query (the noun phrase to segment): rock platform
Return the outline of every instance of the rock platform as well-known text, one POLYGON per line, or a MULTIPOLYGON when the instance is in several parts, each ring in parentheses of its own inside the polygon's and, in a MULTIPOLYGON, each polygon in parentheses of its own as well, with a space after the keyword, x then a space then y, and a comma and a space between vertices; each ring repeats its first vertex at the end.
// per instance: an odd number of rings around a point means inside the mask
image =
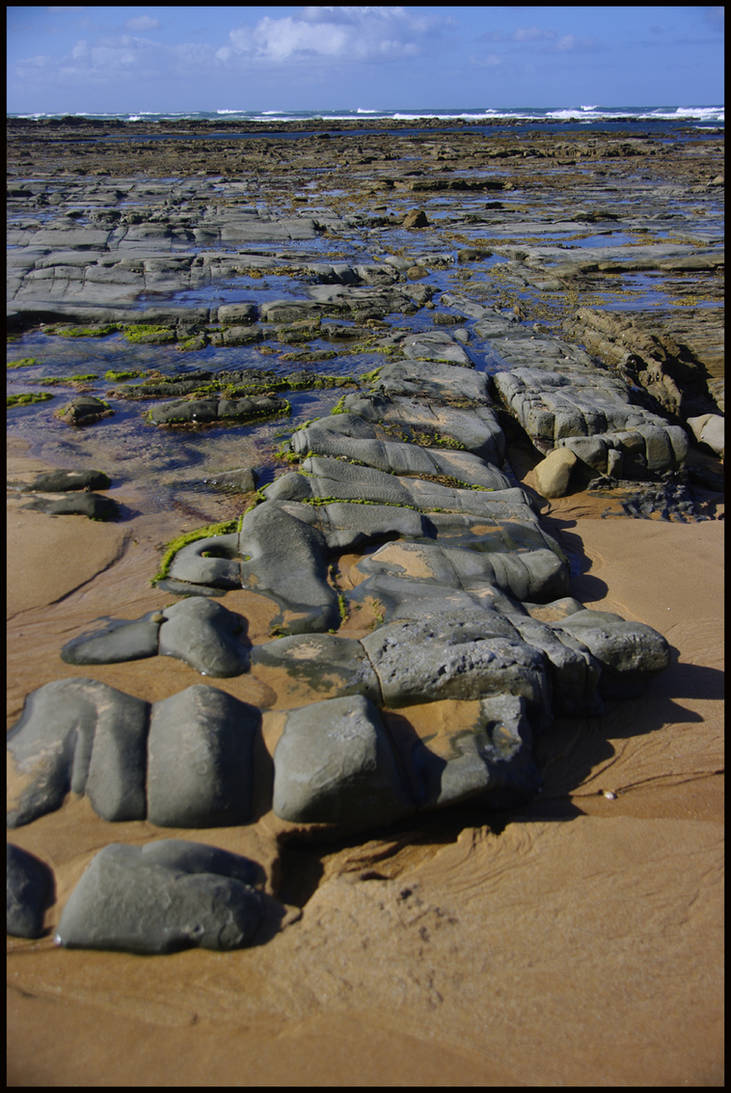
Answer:
MULTIPOLYGON (((361 837, 465 802, 491 812, 521 805, 541 790, 533 741, 549 739, 554 718, 596 716, 608 701, 631 695, 671 661, 666 638, 649 626, 585 607, 573 597, 569 560, 543 523, 535 496, 517 478, 509 453, 516 436, 533 452, 543 497, 561 496, 598 478, 658 483, 683 473, 696 446, 724 451, 717 393, 694 368, 693 391, 666 351, 664 371, 636 328, 577 344, 466 286, 440 284, 438 271, 456 264, 443 238, 364 261, 317 260, 304 249, 335 233, 426 232, 433 222, 425 216, 337 208, 264 210, 249 201, 245 183, 189 179, 173 184, 114 175, 81 183, 62 168, 59 205, 87 203, 85 216, 50 215, 43 183, 18 181, 11 192, 9 323, 18 334, 44 323, 146 328, 145 343, 242 352, 280 335, 285 344, 357 334, 385 363, 354 380, 333 411, 292 427, 284 448, 288 465, 249 493, 234 530, 208 534, 179 547, 157 586, 177 600, 132 620, 112 619, 70 638, 60 650, 64 662, 80 666, 118 664, 144 658, 176 658, 206 680, 152 702, 88 677, 54 680, 32 692, 7 741, 18 789, 7 814, 11 829, 30 824, 80 796, 108 823, 143 822, 163 828, 199 829, 254 824, 266 815, 278 830, 361 837), (272 747, 262 736, 262 711, 210 682, 270 671, 307 687, 312 700, 282 712, 281 732, 272 747), (252 643, 246 617, 224 605, 227 593, 242 590, 262 596, 274 609, 270 641, 252 643), (400 715, 413 705, 451 701, 450 727, 434 733, 405 729, 400 715), (245 278, 253 300, 191 304, 192 294, 233 278, 245 278), (346 620, 368 609, 370 624, 347 630, 346 620), (277 283, 257 300, 253 286, 263 276, 277 283), (642 348, 644 367, 625 358, 642 348)), ((173 838, 136 847, 111 844, 98 852, 66 902, 55 932, 60 945, 159 953, 193 945, 225 950, 253 944, 268 914, 260 868, 217 849, 173 838), (155 914, 161 900, 172 908, 169 923, 155 914)), ((289 413, 289 404, 271 389, 243 396, 228 377, 224 388, 202 393, 211 376, 199 375, 184 392, 170 380, 144 419, 151 436, 169 429, 235 428, 289 413)), ((508 245, 500 248, 512 274, 549 292, 591 272, 598 258, 590 248, 570 258, 549 247, 508 245)), ((53 888, 46 874, 15 848, 9 856, 9 930, 19 936, 38 936, 53 888)), ((370 172, 374 194, 382 185, 413 201, 431 193, 430 178, 390 178, 385 163, 370 172)), ((671 272, 689 269, 690 249, 677 244, 634 256, 634 271, 660 262, 671 272)), ((452 210, 452 227, 490 223, 483 182, 478 206, 452 210)), ((718 251, 711 245, 697 254, 693 270, 716 275, 718 251)), ((102 513, 89 508, 93 479, 83 479, 87 508, 57 501, 45 511, 102 513)), ((77 481, 69 474, 35 483, 38 492, 63 492, 77 481)), ((457 262, 481 262, 493 252, 473 246, 457 262)), ((582 331, 603 326, 582 309, 574 316, 582 331)), ((111 417, 104 408, 88 427, 104 429, 111 417)), ((100 400, 76 398, 72 417, 100 400)), ((434 192, 452 194, 447 179, 434 192)))

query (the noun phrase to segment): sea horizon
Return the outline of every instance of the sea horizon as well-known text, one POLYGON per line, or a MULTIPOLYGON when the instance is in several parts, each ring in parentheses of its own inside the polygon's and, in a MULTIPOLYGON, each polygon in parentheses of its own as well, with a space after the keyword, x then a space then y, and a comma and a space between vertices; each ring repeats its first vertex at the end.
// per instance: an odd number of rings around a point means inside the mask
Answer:
POLYGON ((711 105, 607 106, 595 104, 580 104, 546 107, 454 107, 377 109, 365 107, 303 110, 274 108, 262 110, 222 107, 212 110, 145 110, 113 111, 7 112, 6 118, 29 120, 46 120, 66 118, 130 122, 173 121, 241 121, 264 124, 311 121, 458 121, 494 123, 499 122, 543 122, 550 123, 577 122, 586 124, 621 121, 690 123, 702 126, 725 125, 725 109, 723 105, 711 105))

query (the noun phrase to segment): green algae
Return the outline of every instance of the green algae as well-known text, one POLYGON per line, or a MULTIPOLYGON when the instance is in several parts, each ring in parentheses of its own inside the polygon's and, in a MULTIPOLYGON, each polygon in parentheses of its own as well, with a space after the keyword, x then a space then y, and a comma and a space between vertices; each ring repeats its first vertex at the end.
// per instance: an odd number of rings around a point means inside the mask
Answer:
POLYGON ((236 519, 203 526, 178 536, 166 545, 158 571, 152 579, 150 584, 155 585, 167 577, 171 563, 176 554, 185 546, 198 540, 241 531, 242 516, 236 519))
POLYGON ((24 406, 42 402, 56 397, 48 392, 26 392, 19 394, 6 395, 6 404, 7 408, 19 406, 24 406))
POLYGON ((9 369, 14 369, 34 366, 41 363, 37 358, 31 357, 25 357, 14 361, 7 361, 6 366, 9 369))
POLYGON ((123 328, 123 335, 126 340, 134 344, 164 344, 176 341, 175 331, 169 326, 146 324, 132 324, 123 328))

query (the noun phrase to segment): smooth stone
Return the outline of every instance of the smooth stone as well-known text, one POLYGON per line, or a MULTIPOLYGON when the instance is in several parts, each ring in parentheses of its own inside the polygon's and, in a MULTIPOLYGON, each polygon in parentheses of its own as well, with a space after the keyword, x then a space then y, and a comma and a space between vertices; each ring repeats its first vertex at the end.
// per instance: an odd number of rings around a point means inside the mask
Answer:
POLYGON ((575 454, 567 448, 556 448, 534 467, 534 473, 537 486, 543 496, 549 498, 564 497, 569 491, 569 487, 572 470, 576 466, 577 458, 575 454))
POLYGON ((274 777, 273 810, 279 818, 300 823, 326 823, 361 827, 388 824, 412 809, 401 779, 392 746, 376 706, 364 696, 352 695, 314 703, 289 712, 274 754, 274 777))
POLYGON ((169 567, 169 575, 172 580, 224 589, 241 588, 241 564, 239 548, 239 537, 237 533, 229 533, 196 540, 182 547, 175 555, 169 567))
POLYGON ((243 588, 270 596, 283 608, 276 624, 283 634, 307 631, 326 631, 339 625, 340 617, 337 595, 328 582, 327 543, 318 529, 291 515, 278 502, 266 501, 245 514, 239 539, 243 588))
POLYGON ((206 676, 223 677, 238 676, 249 669, 250 644, 246 636, 247 623, 243 617, 228 610, 222 605, 204 597, 195 596, 183 600, 163 610, 164 619, 159 630, 159 654, 176 657, 206 676))
POLYGON ((613 613, 585 609, 563 619, 554 628, 570 635, 586 647, 602 666, 600 689, 606 698, 631 696, 638 693, 647 676, 666 669, 670 662, 670 650, 666 639, 651 627, 642 623, 625 620, 613 613))
POLYGON ((186 827, 225 826, 248 822, 251 816, 253 747, 260 721, 259 711, 224 692, 203 684, 198 684, 152 705, 148 738, 147 821, 163 826, 186 827))
POLYGON ((27 851, 8 842, 6 850, 6 932, 14 937, 37 938, 43 936, 45 910, 53 904, 55 897, 55 885, 53 873, 48 865, 27 851))
POLYGON ((93 424, 112 414, 112 410, 106 402, 93 396, 86 395, 78 397, 57 412, 57 416, 71 426, 81 427, 93 424))
POLYGON ((687 419, 687 423, 697 441, 708 446, 718 455, 723 458, 725 449, 725 418, 720 415, 710 413, 687 419))
POLYGON ((67 663, 80 665, 124 662, 128 660, 140 659, 156 655, 158 651, 159 628, 162 618, 159 612, 151 612, 136 621, 111 619, 102 629, 84 633, 68 642, 61 649, 61 658, 67 663))
POLYGON ((252 944, 262 918, 262 895, 238 876, 249 873, 245 860, 221 850, 199 849, 195 844, 174 840, 172 848, 156 842, 143 847, 112 843, 97 853, 71 894, 62 912, 55 939, 57 944, 69 948, 103 949, 145 954, 162 954, 196 946, 223 952, 252 944))
POLYGON ((27 781, 9 810, 6 824, 10 827, 20 826, 61 807, 69 791, 79 794, 86 792, 96 812, 106 820, 145 819, 146 738, 150 707, 148 703, 95 680, 72 678, 46 684, 27 696, 21 717, 8 734, 7 745, 18 771, 27 781))

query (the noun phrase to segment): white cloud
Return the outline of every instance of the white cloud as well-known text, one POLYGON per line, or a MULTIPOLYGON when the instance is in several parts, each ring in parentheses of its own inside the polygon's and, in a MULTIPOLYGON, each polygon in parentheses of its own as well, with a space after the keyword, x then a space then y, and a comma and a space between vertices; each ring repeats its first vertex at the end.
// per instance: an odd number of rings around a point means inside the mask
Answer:
POLYGON ((218 49, 217 58, 224 63, 238 57, 261 62, 279 63, 316 57, 334 60, 366 60, 417 56, 423 49, 426 39, 445 20, 415 15, 412 9, 400 7, 357 7, 312 6, 301 9, 301 17, 262 18, 254 27, 242 26, 233 29, 229 35, 230 45, 218 49))
POLYGON ((133 31, 141 32, 159 29, 161 25, 159 20, 153 17, 144 15, 129 19, 125 24, 126 29, 133 31))

